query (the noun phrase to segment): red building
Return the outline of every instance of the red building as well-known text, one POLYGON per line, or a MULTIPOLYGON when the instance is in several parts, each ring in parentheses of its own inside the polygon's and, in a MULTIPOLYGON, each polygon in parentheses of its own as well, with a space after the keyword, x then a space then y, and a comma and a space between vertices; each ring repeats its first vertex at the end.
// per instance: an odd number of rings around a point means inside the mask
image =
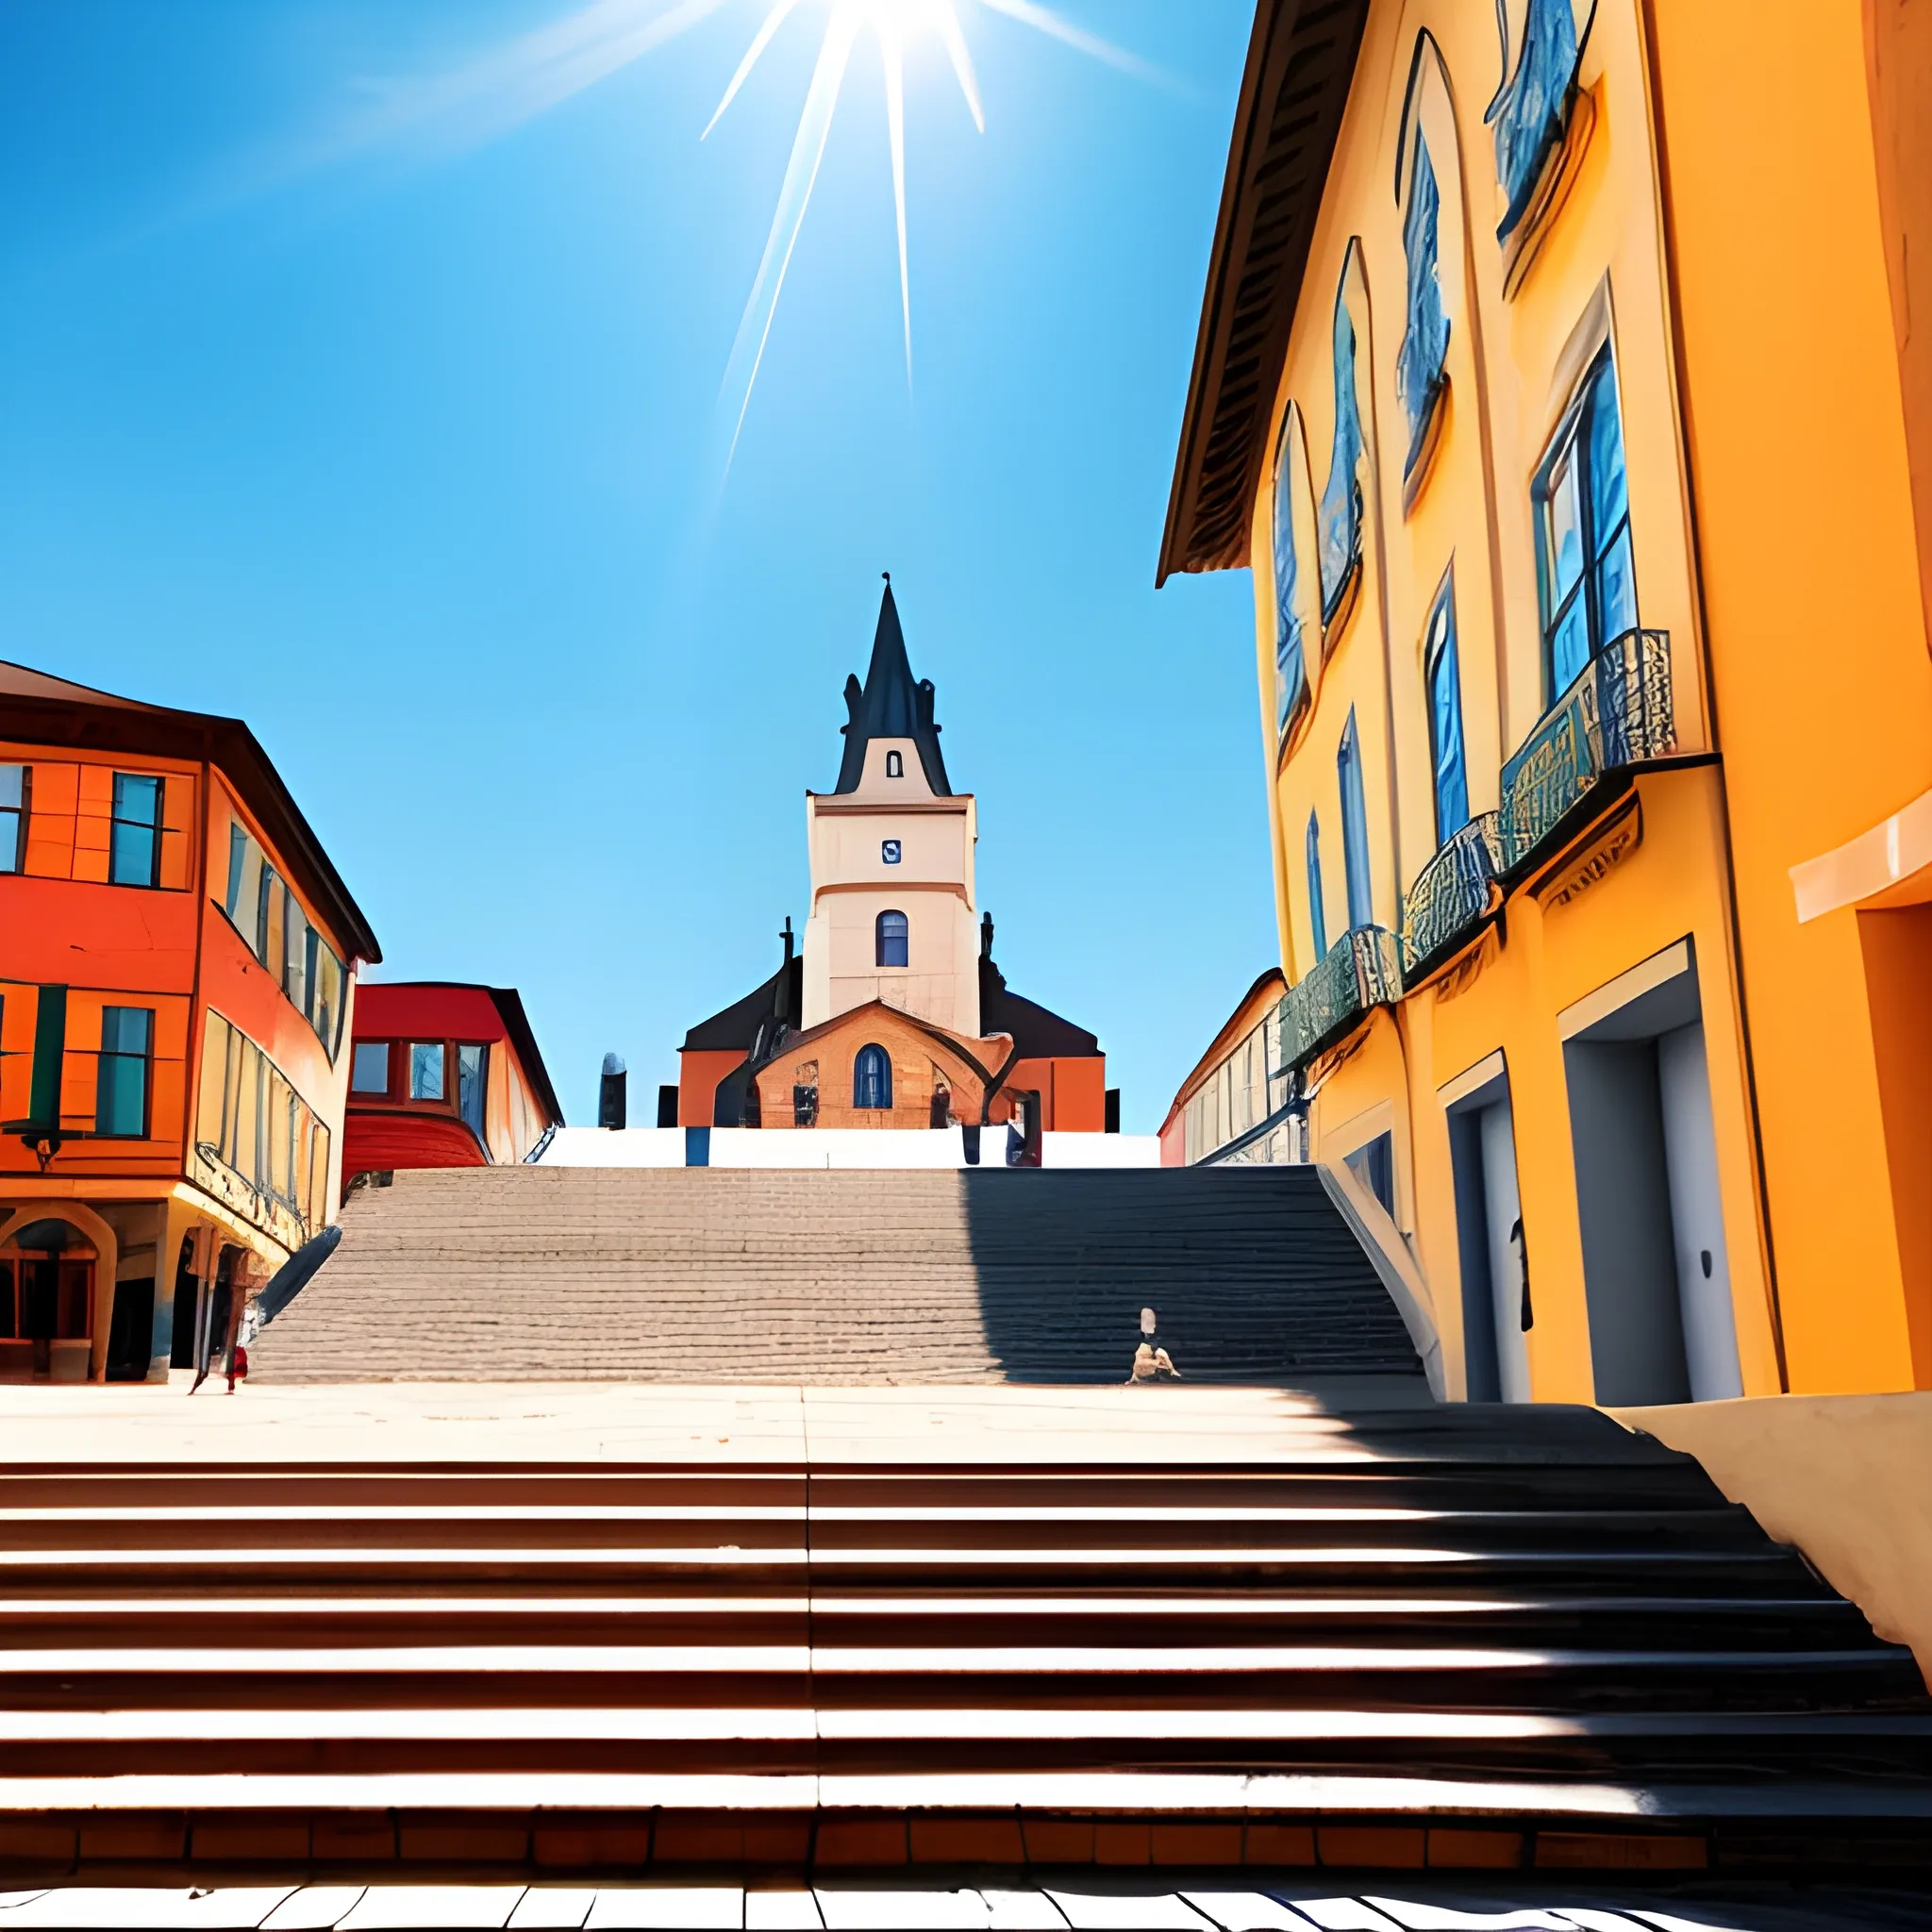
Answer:
POLYGON ((349 1180, 368 1172, 521 1163, 564 1119, 518 993, 514 990, 452 982, 366 983, 358 988, 354 1021, 342 1172, 349 1180))

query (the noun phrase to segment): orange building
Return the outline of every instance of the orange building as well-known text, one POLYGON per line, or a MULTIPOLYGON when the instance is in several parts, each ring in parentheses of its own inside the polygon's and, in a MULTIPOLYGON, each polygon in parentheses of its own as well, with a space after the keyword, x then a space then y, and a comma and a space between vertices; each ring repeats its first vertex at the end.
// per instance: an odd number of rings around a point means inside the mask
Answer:
POLYGON ((1280 1063, 1307 1100, 1315 1158, 1357 1173, 1366 1226, 1432 1314, 1454 1393, 1619 1404, 1932 1389, 1932 247, 1924 247, 1932 30, 1924 8, 1886 0, 1258 0, 1232 135, 1159 571, 1252 570, 1257 732, 1282 968, 1280 1063))
POLYGON ((812 897, 801 956, 787 921, 780 970, 751 993, 690 1030, 681 1051, 678 1117, 681 1125, 925 1127, 1005 1123, 1024 1114, 1030 1131, 1098 1131, 1118 1126, 1118 1099, 1106 1089, 1104 1056, 1094 1036, 1010 991, 991 956, 992 919, 975 915, 976 799, 949 786, 929 680, 914 680, 890 581, 886 584, 866 680, 848 678, 841 774, 832 793, 807 793, 812 897))
POLYGON ((243 724, 116 697, 11 664, 0 664, 0 1379, 138 1379, 208 1361, 233 1336, 243 1297, 329 1221, 340 1189, 348 1017, 357 963, 381 958, 373 932, 258 743, 243 724))
POLYGON ((533 1157, 563 1117, 519 995, 514 990, 452 982, 367 983, 358 989, 354 1026, 342 1167, 351 1187, 359 1175, 395 1170, 520 1163, 533 1157))

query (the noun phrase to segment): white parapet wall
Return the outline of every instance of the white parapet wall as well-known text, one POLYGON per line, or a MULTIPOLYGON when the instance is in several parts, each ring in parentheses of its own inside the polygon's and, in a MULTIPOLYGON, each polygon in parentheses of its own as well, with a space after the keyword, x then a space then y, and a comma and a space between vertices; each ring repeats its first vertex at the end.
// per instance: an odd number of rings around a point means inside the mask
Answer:
MULTIPOLYGON (((949 1169, 969 1166, 962 1129, 691 1129, 560 1127, 541 1154, 541 1165, 659 1168, 693 1165, 741 1169, 949 1169)), ((1048 1132, 1042 1136, 1041 1165, 1052 1168, 1154 1168, 1161 1164, 1158 1136, 1048 1132)), ((1004 1127, 981 1129, 981 1166, 1007 1165, 1008 1135, 1004 1127)))

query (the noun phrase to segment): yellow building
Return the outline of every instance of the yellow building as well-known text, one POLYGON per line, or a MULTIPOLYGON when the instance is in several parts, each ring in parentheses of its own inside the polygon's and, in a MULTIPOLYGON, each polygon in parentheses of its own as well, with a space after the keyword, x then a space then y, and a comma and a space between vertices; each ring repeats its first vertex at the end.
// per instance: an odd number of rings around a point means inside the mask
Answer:
POLYGON ((1309 1096, 1315 1158, 1388 1176, 1385 1241, 1433 1300, 1452 1393, 1645 1404, 1728 1394, 1932 1388, 1932 326, 1931 22, 1894 0, 1260 0, 1242 83, 1161 558, 1161 573, 1251 567, 1282 965, 1284 1054, 1309 1096))

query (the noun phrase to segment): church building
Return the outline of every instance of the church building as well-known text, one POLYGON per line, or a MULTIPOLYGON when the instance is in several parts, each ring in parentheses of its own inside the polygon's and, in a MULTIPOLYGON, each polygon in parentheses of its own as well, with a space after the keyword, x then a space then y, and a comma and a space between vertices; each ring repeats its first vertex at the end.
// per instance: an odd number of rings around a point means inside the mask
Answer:
POLYGON ((974 880, 975 797, 952 791, 941 747, 932 681, 914 680, 890 580, 886 581, 867 678, 847 678, 843 754, 833 791, 806 794, 811 900, 799 951, 788 918, 779 970, 750 993, 691 1029, 680 1052, 678 1124, 775 1127, 981 1125, 1021 1121, 1028 1130, 1095 1131, 1117 1126, 1117 1097, 1106 1090, 1105 1058, 1093 1035, 1010 991, 992 957, 992 920, 977 908, 974 880))

